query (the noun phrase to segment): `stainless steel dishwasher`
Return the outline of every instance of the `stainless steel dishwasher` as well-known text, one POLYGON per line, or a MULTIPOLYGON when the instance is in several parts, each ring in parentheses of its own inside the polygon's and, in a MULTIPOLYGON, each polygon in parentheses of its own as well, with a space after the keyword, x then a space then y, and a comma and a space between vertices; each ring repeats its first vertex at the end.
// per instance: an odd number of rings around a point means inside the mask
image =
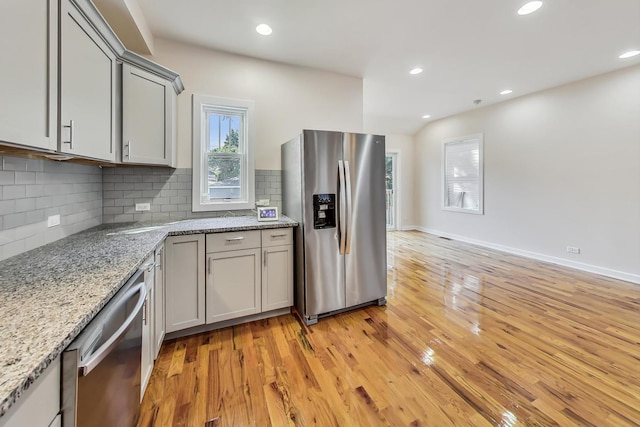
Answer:
POLYGON ((140 405, 140 384, 143 308, 146 296, 146 286, 144 282, 144 270, 140 268, 86 327, 62 354, 62 421, 64 427, 121 427, 134 426, 138 420, 140 405))

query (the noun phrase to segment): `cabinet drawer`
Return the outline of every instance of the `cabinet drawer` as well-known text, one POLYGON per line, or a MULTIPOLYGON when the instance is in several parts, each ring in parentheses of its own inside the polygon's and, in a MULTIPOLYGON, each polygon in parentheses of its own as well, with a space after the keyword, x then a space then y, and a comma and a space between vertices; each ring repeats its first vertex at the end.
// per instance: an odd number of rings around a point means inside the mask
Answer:
POLYGON ((261 244, 260 237, 260 231, 254 230, 256 231, 249 231, 231 232, 207 234, 206 239, 206 252, 208 253, 246 249, 260 248, 261 244))
POLYGON ((279 228, 273 229, 262 230, 262 247, 268 247, 285 245, 289 245, 293 244, 293 233, 292 228, 279 228))

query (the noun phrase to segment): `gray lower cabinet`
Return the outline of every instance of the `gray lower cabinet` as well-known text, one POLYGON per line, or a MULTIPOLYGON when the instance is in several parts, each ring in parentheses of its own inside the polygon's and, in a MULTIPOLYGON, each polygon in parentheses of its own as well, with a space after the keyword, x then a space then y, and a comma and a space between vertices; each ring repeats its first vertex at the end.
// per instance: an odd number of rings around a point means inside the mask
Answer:
POLYGON ((173 166, 175 154, 175 113, 177 96, 171 81, 145 70, 127 63, 123 63, 122 71, 122 163, 130 163, 173 166))
POLYGON ((275 246, 263 248, 262 289, 262 311, 268 311, 293 306, 293 245, 286 245, 282 246, 275 246))
POLYGON ((213 323, 259 313, 261 309, 261 233, 257 230, 207 234, 206 239, 207 263, 206 313, 207 323, 213 323))
POLYGON ((144 263, 145 269, 144 276, 144 280, 147 287, 147 296, 144 303, 143 310, 142 339, 141 372, 141 393, 140 400, 143 396, 151 376, 155 358, 154 349, 155 336, 154 338, 155 311, 155 266, 154 257, 150 256, 144 263))
POLYGON ((255 248, 207 254, 207 276, 206 299, 207 303, 206 316, 207 324, 255 314, 261 312, 261 292, 260 247, 255 248))
POLYGON ((153 357, 156 359, 160 350, 165 333, 165 296, 164 259, 165 261, 164 245, 155 251, 155 282, 154 305, 154 330, 153 357))
POLYGON ((46 427, 60 425, 60 406, 61 362, 59 356, 47 367, 42 376, 38 378, 0 420, 0 427, 46 427))
POLYGON ((165 242, 165 319, 166 333, 173 332, 205 324, 205 237, 202 233, 197 235, 175 236, 168 237, 165 242))
POLYGON ((165 282, 166 332, 173 332, 200 325, 217 323, 293 306, 293 233, 291 228, 281 229, 257 230, 215 233, 200 235, 168 237, 165 243, 166 260, 165 282))
POLYGON ((3 0, 0 15, 0 51, 5 59, 0 70, 0 79, 3 83, 0 87, 0 141, 27 147, 49 150, 57 150, 57 124, 58 8, 58 0, 31 1, 17 0, 3 0))
POLYGON ((274 229, 262 230, 261 234, 261 238, 263 250, 262 277, 262 311, 268 311, 293 306, 293 231, 290 227, 285 229, 274 229))
POLYGON ((211 234, 207 235, 207 282, 206 295, 207 324, 293 306, 293 244, 292 229, 288 228, 211 234))

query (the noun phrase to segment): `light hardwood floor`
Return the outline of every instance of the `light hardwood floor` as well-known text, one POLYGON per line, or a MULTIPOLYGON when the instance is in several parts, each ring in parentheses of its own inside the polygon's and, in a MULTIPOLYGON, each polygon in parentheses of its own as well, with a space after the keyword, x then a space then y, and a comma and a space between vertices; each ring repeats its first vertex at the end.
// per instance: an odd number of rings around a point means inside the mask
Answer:
POLYGON ((143 402, 139 426, 387 426, 640 426, 640 286, 415 232, 388 233, 388 306, 361 309, 326 319, 306 329, 291 314, 164 343, 143 402))

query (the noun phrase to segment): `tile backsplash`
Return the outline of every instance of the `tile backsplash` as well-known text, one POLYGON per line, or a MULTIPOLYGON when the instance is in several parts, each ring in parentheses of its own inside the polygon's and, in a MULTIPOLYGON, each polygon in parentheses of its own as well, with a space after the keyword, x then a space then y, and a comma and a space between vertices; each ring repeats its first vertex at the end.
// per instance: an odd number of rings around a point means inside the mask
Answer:
MULTIPOLYGON (((235 215, 250 215, 254 213, 250 210, 240 211, 192 212, 192 168, 171 169, 167 168, 142 167, 103 168, 103 223, 139 221, 163 221, 222 216, 235 215), (150 203, 150 211, 142 212, 135 211, 136 203, 150 203)), ((270 199, 272 206, 278 206, 281 210, 282 200, 282 194, 280 170, 255 170, 255 200, 270 199)))
MULTIPOLYGON (((33 159, 10 156, 0 156, 0 261, 103 223, 142 221, 164 221, 208 217, 236 215, 254 215, 251 210, 240 211, 192 212, 192 170, 188 168, 175 169, 151 167, 103 167, 42 159, 33 159), (54 215, 60 215, 60 226, 47 227, 47 218, 54 215), (150 203, 150 212, 135 212, 135 203, 150 203)), ((271 206, 282 208, 281 170, 255 170, 255 200, 269 199, 271 206)))
POLYGON ((32 159, 9 156, 0 156, 0 260, 35 248, 102 223, 102 171, 101 167, 41 159, 32 159), (60 225, 49 228, 47 224, 47 217, 60 214, 60 225))
POLYGON ((278 207, 279 212, 282 213, 282 193, 281 170, 255 170, 255 200, 268 199, 270 200, 270 206, 274 206, 278 207))

